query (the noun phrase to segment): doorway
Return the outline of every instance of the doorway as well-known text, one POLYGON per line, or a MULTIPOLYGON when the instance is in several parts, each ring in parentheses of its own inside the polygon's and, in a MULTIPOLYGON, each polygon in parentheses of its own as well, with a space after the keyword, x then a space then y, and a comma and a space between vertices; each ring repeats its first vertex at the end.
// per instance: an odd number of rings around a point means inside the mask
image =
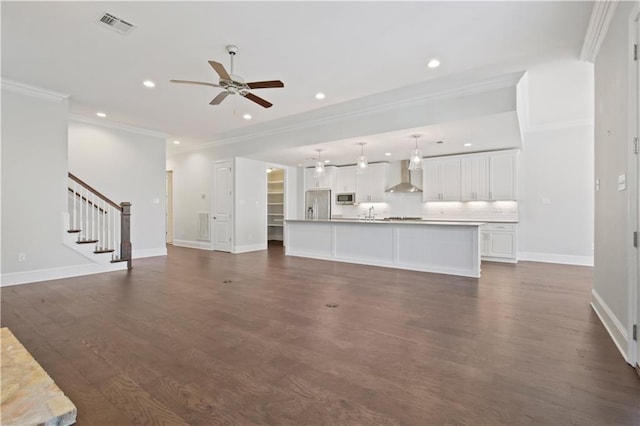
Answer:
POLYGON ((281 168, 271 167, 267 167, 267 242, 269 248, 281 247, 284 239, 285 200, 285 170, 281 168))
POLYGON ((173 244, 173 234, 174 236, 173 227, 173 171, 169 169, 166 173, 166 244, 173 244))
MULTIPOLYGON (((640 11, 637 5, 634 10, 635 14, 632 27, 632 38, 636 53, 633 70, 633 78, 635 86, 633 92, 635 96, 634 104, 635 108, 633 115, 633 127, 635 131, 635 150, 636 154, 633 160, 636 178, 635 192, 633 196, 633 201, 635 212, 635 228, 636 236, 640 229, 640 162, 637 154, 640 142, 638 139, 640 136, 640 61, 637 56, 640 43, 640 11)), ((631 311, 634 322, 632 326, 636 328, 635 342, 631 341, 633 345, 632 358, 636 370, 640 375, 640 336, 637 335, 640 331, 636 329, 640 326, 640 249, 637 248, 638 244, 636 244, 635 255, 635 276, 631 276, 630 292, 631 300, 635 300, 635 305, 631 311)))
POLYGON ((213 250, 227 252, 231 252, 232 244, 232 213, 233 209, 232 200, 233 181, 232 166, 230 161, 225 161, 214 164, 212 211, 211 219, 213 224, 213 231, 212 246, 213 250))

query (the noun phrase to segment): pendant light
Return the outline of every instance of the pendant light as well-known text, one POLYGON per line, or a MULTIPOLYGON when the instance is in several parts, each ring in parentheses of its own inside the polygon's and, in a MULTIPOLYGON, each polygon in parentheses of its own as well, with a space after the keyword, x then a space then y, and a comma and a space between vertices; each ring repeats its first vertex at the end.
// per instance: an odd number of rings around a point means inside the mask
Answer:
POLYGON ((357 166, 358 170, 360 170, 364 169, 368 166, 368 162, 364 154, 364 145, 366 145, 366 143, 365 142, 361 142, 357 144, 361 146, 361 154, 357 159, 357 166))
POLYGON ((422 170, 422 160, 423 160, 421 151, 418 148, 418 139, 422 134, 415 134, 410 136, 415 139, 415 149, 411 153, 409 161, 409 165, 408 170, 422 170))
POLYGON ((325 170, 325 163, 322 161, 321 156, 322 149, 315 149, 318 153, 318 158, 315 164, 315 172, 316 176, 319 176, 323 174, 325 170))

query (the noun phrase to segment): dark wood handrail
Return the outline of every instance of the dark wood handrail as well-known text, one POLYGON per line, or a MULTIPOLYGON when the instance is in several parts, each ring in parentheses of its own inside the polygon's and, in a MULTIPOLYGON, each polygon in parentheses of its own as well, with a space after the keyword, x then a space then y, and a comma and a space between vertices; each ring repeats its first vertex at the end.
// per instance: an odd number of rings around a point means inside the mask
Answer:
POLYGON ((118 210, 122 211, 122 207, 118 204, 108 198, 92 187, 71 173, 69 171, 68 177, 83 187, 87 189, 106 202, 118 210))

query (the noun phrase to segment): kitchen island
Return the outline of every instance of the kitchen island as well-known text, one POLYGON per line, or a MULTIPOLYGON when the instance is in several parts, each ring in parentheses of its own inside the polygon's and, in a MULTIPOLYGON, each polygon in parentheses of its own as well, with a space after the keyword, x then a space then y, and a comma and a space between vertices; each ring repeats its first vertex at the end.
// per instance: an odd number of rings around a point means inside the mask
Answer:
POLYGON ((480 278, 480 249, 479 228, 485 222, 450 222, 417 220, 409 221, 363 221, 339 219, 328 220, 285 220, 285 255, 386 267, 480 278))

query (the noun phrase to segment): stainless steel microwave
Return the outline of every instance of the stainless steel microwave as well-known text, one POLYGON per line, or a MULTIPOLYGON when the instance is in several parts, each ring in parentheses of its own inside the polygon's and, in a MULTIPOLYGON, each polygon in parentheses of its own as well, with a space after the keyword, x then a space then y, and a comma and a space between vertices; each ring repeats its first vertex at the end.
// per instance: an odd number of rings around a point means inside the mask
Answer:
POLYGON ((355 202, 355 193, 337 193, 336 196, 336 204, 339 205, 353 205, 355 202))

